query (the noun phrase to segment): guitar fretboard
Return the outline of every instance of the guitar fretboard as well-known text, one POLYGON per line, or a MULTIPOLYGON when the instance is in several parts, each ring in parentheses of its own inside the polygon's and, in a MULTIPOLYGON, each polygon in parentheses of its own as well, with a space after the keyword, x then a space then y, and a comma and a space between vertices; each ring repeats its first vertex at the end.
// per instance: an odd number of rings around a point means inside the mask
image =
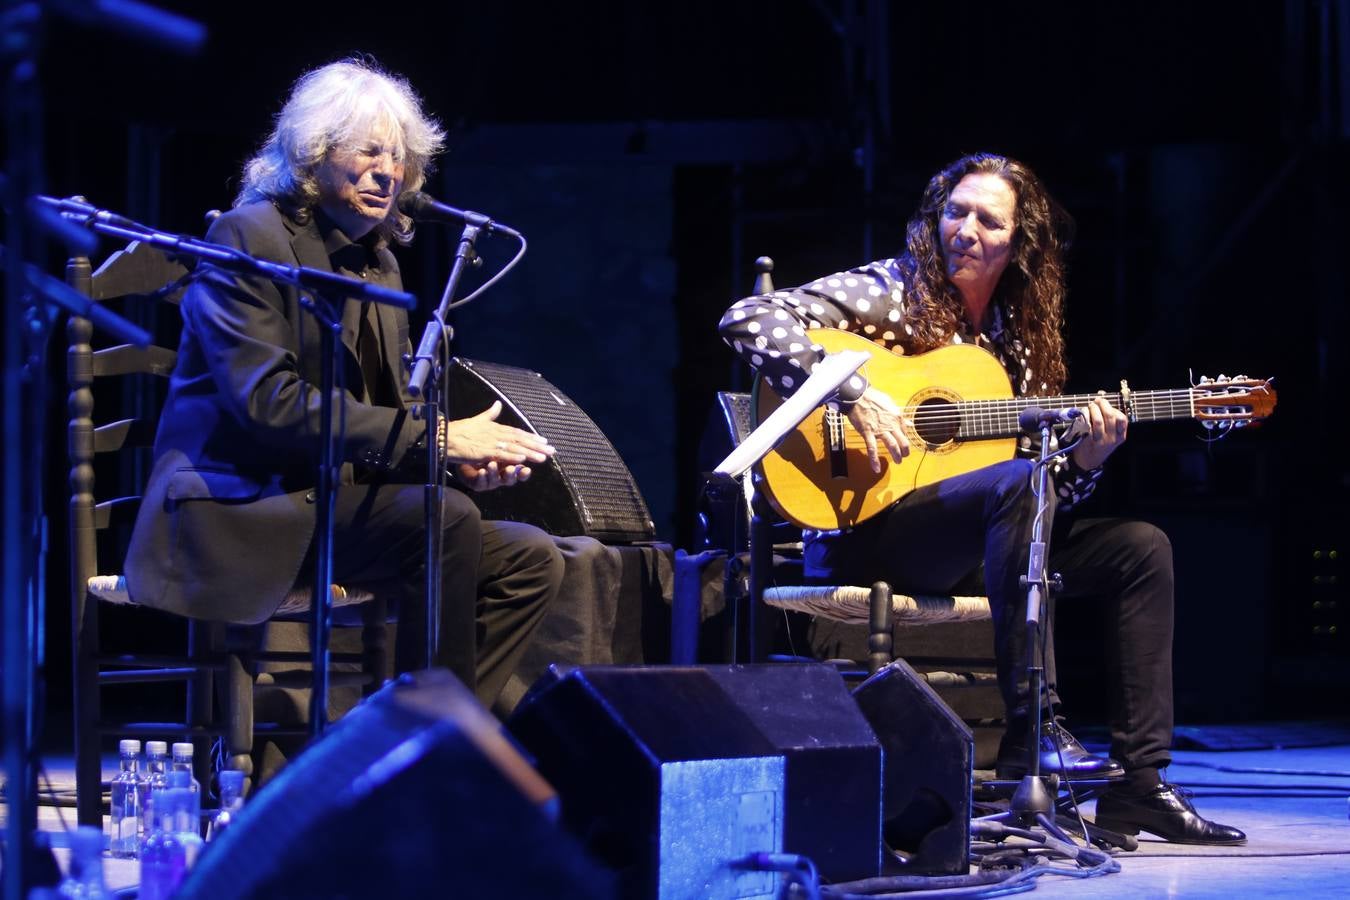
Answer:
MULTIPOLYGON (((1048 409, 1083 408, 1100 394, 1063 395, 1064 396, 944 403, 937 402, 922 404, 903 411, 921 431, 927 426, 945 430, 957 425, 956 438, 963 440, 1008 438, 1020 434, 1019 417, 1024 410, 1034 407, 1048 409)), ((1154 421, 1190 418, 1195 415, 1194 394, 1191 388, 1177 390, 1131 391, 1129 395, 1131 407, 1129 411, 1131 421, 1154 421)), ((1103 395, 1114 406, 1122 409, 1123 401, 1120 392, 1103 395)))

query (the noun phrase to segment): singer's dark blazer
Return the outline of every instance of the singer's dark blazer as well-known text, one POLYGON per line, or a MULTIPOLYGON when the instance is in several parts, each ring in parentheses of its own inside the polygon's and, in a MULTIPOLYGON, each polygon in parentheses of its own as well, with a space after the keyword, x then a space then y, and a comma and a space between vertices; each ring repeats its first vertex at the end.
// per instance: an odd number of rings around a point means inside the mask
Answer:
MULTIPOLYGON (((127 586, 135 602, 186 616, 239 623, 255 623, 268 619, 297 580, 316 525, 314 494, 319 446, 321 357, 317 320, 302 307, 298 290, 209 268, 187 289, 182 302, 184 330, 155 444, 155 461, 136 524, 126 563, 127 586)), ((385 394, 402 399, 399 408, 374 406, 359 401, 350 390, 340 395, 345 412, 344 460, 379 469, 396 466, 426 430, 411 414, 399 357, 408 345, 407 313, 391 306, 378 306, 383 360, 378 378, 392 380, 385 394)), ((302 223, 264 201, 225 212, 212 226, 206 238, 270 261, 333 271, 330 256, 312 216, 302 223)), ((340 349, 349 385, 362 385, 355 350, 361 303, 344 301, 340 349)), ((401 286, 396 262, 386 247, 376 250, 380 283, 401 286)))

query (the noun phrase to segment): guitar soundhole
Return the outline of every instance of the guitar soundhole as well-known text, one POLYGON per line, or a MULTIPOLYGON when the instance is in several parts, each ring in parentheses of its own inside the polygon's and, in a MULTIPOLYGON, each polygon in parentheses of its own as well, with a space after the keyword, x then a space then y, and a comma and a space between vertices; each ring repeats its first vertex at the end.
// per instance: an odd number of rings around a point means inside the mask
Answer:
POLYGON ((956 439, 960 426, 960 411, 955 404, 939 398, 931 398, 921 402, 914 411, 912 422, 917 433, 931 449, 948 443, 956 439))

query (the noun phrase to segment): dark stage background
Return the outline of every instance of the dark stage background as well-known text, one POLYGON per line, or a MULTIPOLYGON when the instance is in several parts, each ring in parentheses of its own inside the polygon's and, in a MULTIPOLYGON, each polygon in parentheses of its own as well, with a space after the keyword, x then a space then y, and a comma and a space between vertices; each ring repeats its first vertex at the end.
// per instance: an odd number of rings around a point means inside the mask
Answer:
MULTIPOLYGON (((1210 447, 1189 423, 1136 429, 1085 513, 1138 515, 1166 527, 1178 552, 1178 716, 1187 721, 1343 713, 1348 677, 1343 563, 1349 478, 1337 388, 1344 380, 1347 138, 1350 134, 1350 2, 1343 0, 1188 4, 749 2, 609 3, 565 4, 161 3, 209 24, 207 51, 192 61, 73 26, 53 30, 45 57, 48 193, 77 194, 164 228, 201 233, 203 211, 229 206, 241 167, 300 71, 359 51, 408 76, 450 131, 449 151, 427 189, 453 204, 484 210, 526 232, 532 247, 521 268, 457 320, 460 355, 533 367, 565 391, 608 433, 641 484, 662 537, 689 547, 700 475, 698 452, 716 390, 748 387, 746 374, 714 335, 721 309, 749 289, 756 255, 773 255, 780 286, 893 253, 923 184, 934 169, 967 151, 993 149, 1028 161, 1079 221, 1069 283, 1070 388, 1179 387, 1194 373, 1276 375, 1281 407, 1268 425, 1210 447)), ((51 520, 49 671, 54 709, 67 704, 63 432, 53 429, 49 481, 51 520)), ((1098 711, 1094 610, 1062 609, 1059 645, 1069 707, 1098 711)), ((433 304, 447 270, 450 232, 428 227, 401 257, 408 287, 433 304)))

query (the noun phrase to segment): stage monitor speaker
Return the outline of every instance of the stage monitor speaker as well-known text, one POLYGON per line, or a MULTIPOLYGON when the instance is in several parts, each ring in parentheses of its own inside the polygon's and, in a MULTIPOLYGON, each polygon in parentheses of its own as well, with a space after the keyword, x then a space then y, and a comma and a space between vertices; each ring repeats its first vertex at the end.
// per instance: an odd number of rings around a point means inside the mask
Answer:
POLYGON ((208 845, 175 898, 366 897, 544 897, 594 898, 614 896, 614 876, 587 858, 578 843, 556 825, 557 797, 551 786, 529 766, 495 721, 450 673, 434 670, 398 679, 349 713, 248 801, 232 827, 208 845))
POLYGON ((544 774, 560 790, 563 824, 583 838, 592 854, 619 872, 625 896, 775 897, 776 876, 737 869, 736 863, 752 852, 779 851, 808 855, 834 880, 876 876, 879 862, 881 752, 878 743, 836 672, 827 666, 782 665, 733 667, 582 667, 543 676, 508 724, 544 774))
POLYGON ((776 664, 708 667, 711 676, 785 757, 787 797, 784 821, 784 851, 812 857, 822 877, 832 881, 848 881, 878 875, 881 864, 881 791, 883 760, 882 748, 837 669, 825 664, 776 664))
POLYGON ((477 414, 499 399, 504 407, 498 421, 544 435, 558 452, 546 465, 534 466, 530 480, 507 491, 474 492, 472 496, 485 518, 527 522, 558 536, 586 535, 612 544, 654 540, 656 532, 649 511, 628 468, 598 426, 562 392, 534 371, 504 365, 457 358, 451 360, 448 408, 454 419, 477 414))
POLYGON ((858 705, 880 741, 885 759, 882 798, 882 832, 886 846, 906 869, 919 873, 966 874, 969 870, 969 840, 974 744, 973 733, 908 664, 899 659, 868 678, 853 691, 858 705))

